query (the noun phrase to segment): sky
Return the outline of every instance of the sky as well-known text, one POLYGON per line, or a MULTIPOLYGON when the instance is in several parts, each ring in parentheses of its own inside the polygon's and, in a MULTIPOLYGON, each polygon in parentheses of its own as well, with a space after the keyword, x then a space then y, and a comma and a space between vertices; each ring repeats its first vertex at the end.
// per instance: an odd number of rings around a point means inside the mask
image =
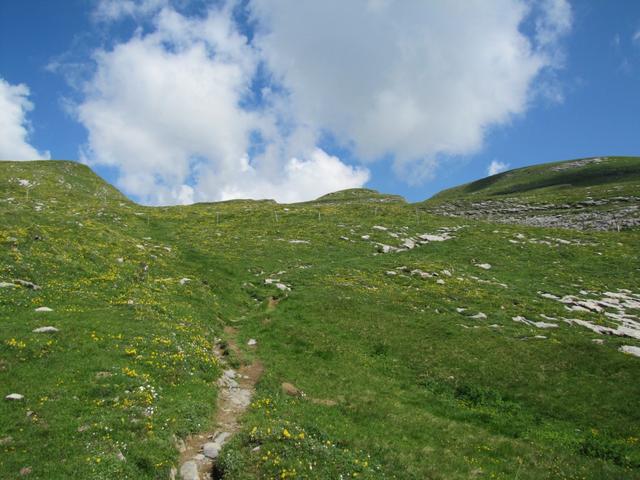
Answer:
POLYGON ((0 0, 0 160, 66 159, 84 163, 137 202, 152 205, 184 204, 240 198, 273 198, 282 203, 309 200, 339 189, 365 187, 402 195, 410 201, 424 200, 441 190, 516 167, 575 158, 614 155, 640 155, 640 2, 633 0, 590 1, 584 0, 333 0, 191 0, 0 0))

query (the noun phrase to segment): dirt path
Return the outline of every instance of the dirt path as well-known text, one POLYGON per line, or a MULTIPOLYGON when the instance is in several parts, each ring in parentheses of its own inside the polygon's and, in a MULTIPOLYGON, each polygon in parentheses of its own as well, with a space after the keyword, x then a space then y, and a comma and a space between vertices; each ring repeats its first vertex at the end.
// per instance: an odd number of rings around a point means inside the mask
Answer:
MULTIPOLYGON (((250 404, 255 389, 255 385, 263 372, 263 367, 260 362, 256 361, 251 364, 242 366, 238 369, 226 368, 217 383, 219 388, 215 418, 214 430, 197 434, 187 437, 181 446, 180 467, 178 478, 185 480, 208 480, 214 478, 215 461, 221 448, 240 428, 239 418, 250 404)), ((227 363, 225 359, 225 348, 230 350, 237 355, 239 350, 234 340, 236 332, 233 328, 228 327, 224 329, 228 340, 226 345, 217 345, 215 351, 220 363, 224 367, 227 363)))

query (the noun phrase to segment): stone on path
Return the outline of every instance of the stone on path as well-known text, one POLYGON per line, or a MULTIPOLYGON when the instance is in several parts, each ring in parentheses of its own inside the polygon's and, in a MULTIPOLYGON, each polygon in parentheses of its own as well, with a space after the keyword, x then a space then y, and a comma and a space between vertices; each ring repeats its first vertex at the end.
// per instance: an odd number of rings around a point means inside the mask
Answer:
POLYGON ((216 459, 219 454, 219 446, 217 443, 213 442, 208 442, 203 445, 203 450, 204 456, 209 457, 207 458, 216 459))
POLYGON ((40 327, 33 330, 31 331, 34 333, 55 333, 59 331, 58 329, 52 326, 43 326, 45 327, 40 327))
POLYGON ((199 480, 199 476, 197 462, 191 460, 184 463, 180 468, 180 475, 183 480, 199 480))
POLYGON ((5 400, 14 401, 20 401, 24 399, 24 396, 20 394, 16 393, 13 393, 6 396, 5 395, 5 400))
POLYGON ((42 306, 44 307, 39 307, 34 310, 37 312, 51 312, 54 310, 48 307, 42 306))
POLYGON ((619 348, 619 350, 623 353, 629 354, 635 356, 640 357, 640 347, 624 345, 619 348))

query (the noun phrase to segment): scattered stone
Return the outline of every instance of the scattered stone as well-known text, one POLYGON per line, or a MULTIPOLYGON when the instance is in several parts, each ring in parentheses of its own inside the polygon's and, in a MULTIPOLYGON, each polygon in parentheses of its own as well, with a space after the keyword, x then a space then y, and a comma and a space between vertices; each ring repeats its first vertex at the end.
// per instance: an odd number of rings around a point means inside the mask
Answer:
POLYGON ((290 291, 290 289, 286 284, 282 283, 275 283, 276 288, 277 288, 282 291, 290 291))
POLYGON ((387 231, 388 229, 386 227, 377 225, 374 225, 372 228, 372 229, 380 231, 387 231))
POLYGON ((403 243, 402 242, 402 246, 408 249, 412 249, 415 248, 416 244, 414 240, 410 239, 405 239, 403 243))
POLYGON ((436 283, 442 285, 446 284, 445 283, 444 280, 440 279, 436 280, 436 283))
POLYGON ((218 457, 220 448, 219 444, 214 442, 208 442, 203 445, 203 450, 204 456, 208 457, 209 458, 214 459, 218 457))
POLYGON ((255 346, 257 345, 257 341, 254 339, 252 338, 248 340, 247 345, 250 346, 255 346))
POLYGON ((51 312, 54 310, 48 307, 39 307, 34 310, 37 312, 51 312))
POLYGON ((34 333, 55 333, 59 331, 58 329, 52 326, 43 326, 45 327, 40 327, 33 330, 31 331, 34 333))
POLYGON ((602 339, 592 339, 592 341, 593 343, 601 345, 604 344, 604 340, 602 339))
POLYGON ((478 312, 478 313, 470 317, 470 318, 475 319, 487 319, 487 315, 482 312, 478 312))
POLYGON ((191 279, 184 277, 186 278, 181 278, 179 281, 180 285, 184 285, 190 282, 191 280, 191 279))
POLYGON ((254 453, 259 452, 261 450, 261 446, 259 445, 255 447, 251 450, 254 453))
POLYGON ((545 329, 552 328, 557 328, 558 326, 557 324, 544 322, 536 322, 529 320, 522 316, 514 316, 516 317, 512 317, 512 320, 516 322, 523 323, 527 325, 532 326, 539 328, 545 329))
POLYGON ((202 462, 205 458, 205 455, 199 453, 194 456, 193 459, 198 462, 202 462))
POLYGON ((116 454, 116 457, 119 461, 124 462, 126 461, 126 458, 122 452, 118 450, 116 454))
POLYGON ((634 346, 629 346, 625 345, 620 347, 619 350, 623 353, 629 354, 635 356, 640 357, 640 347, 634 346))
POLYGON ((340 239, 345 241, 349 241, 349 238, 345 236, 341 236, 340 239))
POLYGON ((396 276, 397 274, 397 272, 393 271, 388 271, 387 270, 386 275, 391 276, 396 276))
POLYGON ((292 384, 287 382, 283 382, 281 386, 282 392, 287 395, 295 397, 301 396, 302 392, 296 387, 292 384))
POLYGON ((39 290, 42 288, 32 282, 19 279, 15 279, 13 280, 14 284, 20 285, 20 286, 34 290, 39 290))
POLYGON ((22 401, 24 398, 24 396, 20 394, 16 393, 13 393, 6 396, 5 395, 5 400, 14 401, 22 401))
POLYGON ((370 235, 363 235, 362 234, 361 239, 365 240, 369 240, 370 239, 370 235))
POLYGON ((116 262, 121 264, 124 263, 124 258, 120 257, 116 259, 116 262))
POLYGON ((7 282, 2 281, 4 282, 0 282, 0 288, 15 288, 16 286, 16 284, 7 282))
POLYGON ((199 478, 198 467, 196 461, 191 460, 182 464, 180 468, 180 475, 183 480, 200 480, 199 478))
POLYGON ((307 244, 311 243, 307 240, 302 240, 292 239, 294 240, 289 240, 289 242, 287 243, 294 244, 307 244))
POLYGON ((492 268, 492 265, 487 263, 484 263, 480 264, 475 264, 475 266, 485 270, 488 270, 492 268))

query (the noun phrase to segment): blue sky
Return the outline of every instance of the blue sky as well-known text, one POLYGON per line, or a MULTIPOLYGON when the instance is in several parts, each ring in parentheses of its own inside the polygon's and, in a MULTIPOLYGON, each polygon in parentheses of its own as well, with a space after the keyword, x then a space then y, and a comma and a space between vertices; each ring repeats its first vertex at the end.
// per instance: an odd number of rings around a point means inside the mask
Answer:
POLYGON ((640 154, 640 2, 631 1, 499 0, 488 2, 395 2, 391 0, 340 2, 268 2, 260 0, 222 2, 153 0, 0 1, 0 117, 0 158, 26 160, 35 157, 84 161, 135 200, 155 205, 241 197, 274 198, 284 202, 308 199, 336 189, 363 186, 401 195, 414 202, 446 188, 485 176, 492 162, 495 170, 579 157, 640 154))

